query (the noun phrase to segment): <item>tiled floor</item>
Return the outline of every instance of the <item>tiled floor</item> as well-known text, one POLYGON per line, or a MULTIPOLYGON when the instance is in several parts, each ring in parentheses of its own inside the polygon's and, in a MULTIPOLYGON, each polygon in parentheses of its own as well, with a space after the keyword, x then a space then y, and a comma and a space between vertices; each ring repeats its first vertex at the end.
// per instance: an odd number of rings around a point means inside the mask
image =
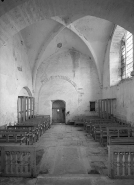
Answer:
POLYGON ((99 143, 95 142, 83 129, 82 127, 75 127, 72 125, 56 124, 58 125, 52 125, 51 129, 47 130, 46 132, 40 139, 36 144, 38 158, 40 162, 38 166, 38 170, 39 174, 37 178, 33 179, 13 178, 0 178, 0 185, 6 185, 10 184, 17 185, 17 184, 22 185, 35 185, 33 184, 40 185, 61 185, 59 184, 66 185, 98 185, 134 185, 134 179, 129 180, 125 179, 126 180, 119 180, 121 179, 116 180, 110 179, 107 175, 107 148, 101 147, 99 143))

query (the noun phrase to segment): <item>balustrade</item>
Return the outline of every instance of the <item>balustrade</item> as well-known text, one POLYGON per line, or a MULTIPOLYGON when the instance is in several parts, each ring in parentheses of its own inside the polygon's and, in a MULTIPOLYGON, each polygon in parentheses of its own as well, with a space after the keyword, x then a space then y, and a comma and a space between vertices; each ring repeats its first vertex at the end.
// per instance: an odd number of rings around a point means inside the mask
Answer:
POLYGON ((8 145, 10 146, 0 146, 0 176, 10 176, 27 177, 36 177, 36 152, 35 147, 28 146, 22 147, 24 146, 12 146, 8 145))
POLYGON ((134 178, 134 149, 133 145, 115 145, 109 145, 108 148, 108 174, 110 178, 134 178))

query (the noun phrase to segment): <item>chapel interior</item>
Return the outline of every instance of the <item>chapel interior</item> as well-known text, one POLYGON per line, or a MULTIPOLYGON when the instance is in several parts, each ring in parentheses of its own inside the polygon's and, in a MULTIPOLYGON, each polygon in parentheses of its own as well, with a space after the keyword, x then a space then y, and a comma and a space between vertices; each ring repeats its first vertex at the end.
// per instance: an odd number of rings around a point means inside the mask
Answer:
MULTIPOLYGON (((133 51, 134 47, 133 43, 134 25, 134 0, 1 0, 0 3, 0 166, 0 180, 4 177, 26 177, 26 169, 15 171, 13 167, 8 171, 9 165, 1 161, 8 161, 8 156, 12 156, 5 152, 12 151, 22 151, 23 146, 31 149, 30 154, 35 152, 32 147, 36 146, 40 153, 43 149, 44 165, 40 167, 45 170, 43 174, 49 174, 50 168, 50 175, 59 175, 63 176, 69 173, 72 179, 68 183, 73 184, 93 184, 110 184, 114 183, 119 185, 134 184, 134 108, 134 64, 133 60, 134 56, 133 51), (24 145, 9 142, 10 138, 19 136, 11 136, 11 132, 15 132, 12 127, 18 129, 15 125, 34 123, 30 120, 35 120, 35 125, 40 122, 42 126, 38 132, 38 137, 33 139, 33 143, 24 145), (116 132, 123 134, 117 136, 118 140, 116 144, 101 146, 97 139, 101 137, 100 125, 96 128, 95 136, 91 133, 92 124, 102 124, 102 120, 111 126, 105 126, 105 129, 118 126, 116 132), (87 157, 83 156, 85 150, 87 155, 88 146, 90 149, 89 154, 99 156, 91 160, 90 155, 87 157), (90 161, 89 167, 81 167, 81 158, 85 165, 90 161), (112 163, 112 156, 117 166, 116 170, 113 163, 113 167, 107 165, 112 163), (95 177, 88 178, 93 175, 99 175, 100 180, 93 181, 95 177), (86 176, 81 176, 75 179, 72 178, 83 173, 86 176), (103 161, 99 152, 105 153, 103 161), (53 168, 51 165, 55 154, 56 155, 53 168), (129 136, 125 136, 127 127, 127 132, 131 132, 129 136), (10 133, 6 134, 9 125, 10 133), (100 166, 95 168, 97 161, 100 166), (117 178, 121 179, 116 181, 111 179, 117 178), (113 146, 115 151, 111 154, 113 146), (4 165, 7 165, 7 172, 5 169, 4 165), (101 166, 102 162, 106 169, 101 166), (13 147, 20 147, 14 150, 13 147), (94 164, 94 169, 90 168, 94 164), (107 159, 108 164, 104 163, 107 159), (106 171, 113 168, 110 172, 106 171), (69 161, 66 165, 65 161, 69 161), (71 164, 70 168, 67 164, 71 164)), ((35 184, 53 184, 49 178, 43 182, 43 177, 38 179, 37 175, 35 179, 35 184)), ((31 137, 36 137, 35 129, 33 135, 23 136, 22 142, 29 142, 31 137)), ((61 181, 56 179, 54 185, 67 184, 64 178, 61 181)), ((16 154, 18 161, 22 161, 22 158, 16 154)), ((21 125, 21 132, 24 132, 21 125)), ((34 160, 32 156, 29 160, 34 160)))

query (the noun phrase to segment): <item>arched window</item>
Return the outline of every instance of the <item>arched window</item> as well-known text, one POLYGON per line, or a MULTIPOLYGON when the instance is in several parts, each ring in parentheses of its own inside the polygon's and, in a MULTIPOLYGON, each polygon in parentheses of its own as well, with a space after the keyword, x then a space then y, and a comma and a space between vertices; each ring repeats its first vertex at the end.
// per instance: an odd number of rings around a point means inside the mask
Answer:
POLYGON ((128 31, 127 30, 121 41, 121 79, 131 78, 129 77, 131 77, 131 73, 133 70, 133 35, 128 31))

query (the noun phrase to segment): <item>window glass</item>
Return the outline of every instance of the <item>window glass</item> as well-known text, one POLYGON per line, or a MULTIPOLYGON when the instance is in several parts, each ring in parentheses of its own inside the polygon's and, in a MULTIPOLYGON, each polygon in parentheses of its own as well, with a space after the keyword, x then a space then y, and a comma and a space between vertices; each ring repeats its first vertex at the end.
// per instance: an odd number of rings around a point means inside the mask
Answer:
POLYGON ((131 73, 133 70, 133 35, 129 32, 127 31, 125 35, 123 37, 121 41, 121 75, 122 79, 129 78, 131 77, 131 73))
POLYGON ((95 102, 90 102, 90 111, 95 111, 95 102))

